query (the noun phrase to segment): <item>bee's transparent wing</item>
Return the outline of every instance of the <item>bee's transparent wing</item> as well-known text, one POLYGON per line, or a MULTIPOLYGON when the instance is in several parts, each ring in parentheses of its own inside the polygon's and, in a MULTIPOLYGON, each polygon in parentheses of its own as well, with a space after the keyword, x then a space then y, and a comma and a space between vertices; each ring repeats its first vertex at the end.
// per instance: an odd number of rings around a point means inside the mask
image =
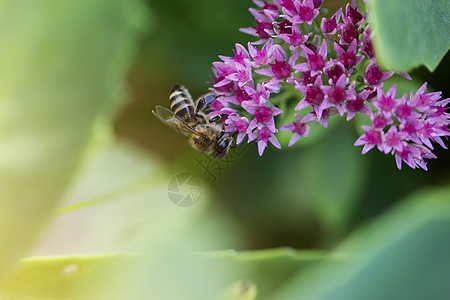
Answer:
POLYGON ((171 127, 177 132, 187 138, 189 134, 193 134, 203 138, 208 139, 205 135, 199 132, 192 127, 183 120, 177 116, 170 110, 162 106, 157 105, 152 113, 161 121, 171 127))

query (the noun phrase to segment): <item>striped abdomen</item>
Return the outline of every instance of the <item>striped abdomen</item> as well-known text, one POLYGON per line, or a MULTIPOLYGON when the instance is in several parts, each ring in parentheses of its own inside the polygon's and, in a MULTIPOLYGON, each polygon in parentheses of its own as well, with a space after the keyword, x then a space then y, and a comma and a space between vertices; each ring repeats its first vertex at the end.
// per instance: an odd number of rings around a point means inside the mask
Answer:
POLYGON ((194 117, 195 112, 194 111, 194 104, 191 96, 187 90, 182 86, 178 85, 174 85, 172 89, 169 97, 170 107, 173 113, 177 116, 186 121, 191 121, 194 117))

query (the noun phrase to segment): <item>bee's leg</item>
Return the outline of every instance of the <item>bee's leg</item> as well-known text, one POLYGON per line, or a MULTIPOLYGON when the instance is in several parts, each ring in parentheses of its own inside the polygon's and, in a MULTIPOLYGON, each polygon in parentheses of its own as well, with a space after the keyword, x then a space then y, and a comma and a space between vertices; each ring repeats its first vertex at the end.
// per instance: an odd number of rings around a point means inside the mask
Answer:
MULTIPOLYGON (((226 133, 225 130, 225 123, 223 123, 222 126, 222 130, 219 134, 217 138, 218 139, 219 139, 226 133)), ((224 116, 224 118, 228 117, 228 115, 222 114, 224 115, 220 115, 212 118, 220 117, 219 118, 221 117, 219 116, 224 116)))
POLYGON ((197 102, 196 108, 195 110, 195 114, 199 113, 201 111, 207 106, 213 102, 217 99, 217 97, 213 95, 209 95, 203 98, 202 96, 197 102))
POLYGON ((209 120, 210 123, 215 122, 219 120, 223 120, 228 118, 229 115, 227 114, 219 114, 221 115, 217 115, 213 117, 209 120))

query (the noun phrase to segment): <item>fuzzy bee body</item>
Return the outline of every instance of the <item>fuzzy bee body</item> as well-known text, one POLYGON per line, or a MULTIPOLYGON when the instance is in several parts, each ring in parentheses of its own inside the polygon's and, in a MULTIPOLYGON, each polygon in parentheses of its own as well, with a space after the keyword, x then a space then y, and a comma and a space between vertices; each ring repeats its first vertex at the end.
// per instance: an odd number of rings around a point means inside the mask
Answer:
POLYGON ((189 92, 183 86, 175 85, 172 89, 169 98, 170 107, 172 111, 175 115, 188 122, 194 121, 195 117, 194 104, 193 100, 189 92))
POLYGON ((161 106, 156 106, 153 113, 156 117, 182 135, 187 138, 193 148, 202 153, 209 154, 215 157, 220 158, 226 154, 231 146, 234 134, 233 133, 225 132, 223 128, 215 122, 220 119, 225 119, 228 115, 220 115, 209 119, 202 111, 206 106, 216 100, 216 96, 210 95, 204 98, 200 98, 195 106, 192 98, 187 89, 179 85, 174 85, 169 96, 169 101, 171 110, 161 106))

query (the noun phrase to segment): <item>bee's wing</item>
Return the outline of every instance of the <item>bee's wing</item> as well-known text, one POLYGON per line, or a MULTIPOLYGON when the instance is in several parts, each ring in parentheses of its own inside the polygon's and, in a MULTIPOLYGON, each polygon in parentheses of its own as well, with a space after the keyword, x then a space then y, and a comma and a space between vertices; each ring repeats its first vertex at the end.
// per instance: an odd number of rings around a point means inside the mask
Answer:
POLYGON ((197 131, 183 120, 177 116, 170 110, 162 106, 157 105, 155 108, 156 111, 151 112, 161 121, 171 127, 177 132, 184 136, 184 137, 188 138, 188 134, 193 134, 203 138, 208 139, 206 135, 197 131))

